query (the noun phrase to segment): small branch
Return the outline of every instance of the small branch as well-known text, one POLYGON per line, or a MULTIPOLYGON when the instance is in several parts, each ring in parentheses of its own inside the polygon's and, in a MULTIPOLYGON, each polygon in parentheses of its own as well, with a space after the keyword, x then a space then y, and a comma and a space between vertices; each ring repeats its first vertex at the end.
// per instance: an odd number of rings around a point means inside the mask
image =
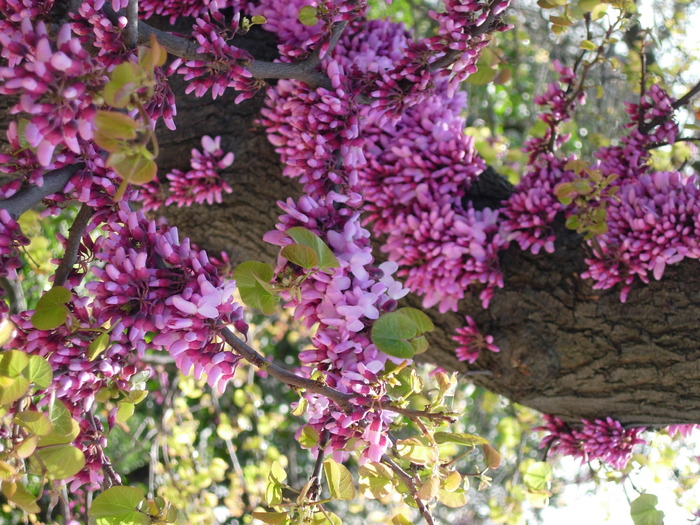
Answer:
POLYGON ((138 13, 138 0, 129 0, 126 11, 127 24, 125 28, 125 37, 126 43, 129 48, 136 48, 138 41, 139 26, 138 13))
MULTIPOLYGON (((326 75, 315 70, 320 60, 312 55, 309 59, 296 63, 279 63, 257 60, 246 66, 256 79, 293 79, 301 81, 313 88, 322 86, 330 88, 330 81, 326 75)), ((199 60, 208 62, 212 59, 210 55, 198 52, 199 44, 195 42, 152 27, 141 21, 138 25, 138 36, 137 40, 139 44, 149 43, 152 34, 169 54, 188 60, 199 60)), ((112 23, 117 23, 119 15, 108 5, 104 5, 103 10, 112 23)), ((336 34, 334 30, 331 39, 336 34)), ((338 33, 343 32, 341 27, 338 33)), ((340 37, 339 33, 336 38, 340 37)))
MULTIPOLYGON (((699 82, 691 88, 684 96, 674 102, 671 107, 676 110, 686 105, 696 96, 700 93, 700 82, 699 82)), ((640 132, 646 134, 655 127, 661 124, 667 120, 670 116, 661 116, 653 119, 639 128, 640 132)))
POLYGON ((241 356, 249 362, 260 369, 265 371, 272 376, 290 386, 307 390, 317 394, 322 395, 333 401, 344 410, 350 410, 352 406, 351 399, 357 396, 340 392, 319 381, 301 377, 274 363, 269 361, 252 348, 233 334, 230 329, 223 327, 218 334, 241 356))
POLYGON ((435 525, 430 509, 417 497, 417 490, 413 478, 389 457, 385 454, 382 459, 382 462, 389 466, 394 473, 401 479, 408 488, 415 501, 420 512, 428 525, 435 525))
POLYGON ((37 204, 44 198, 48 196, 61 191, 65 186, 72 176, 85 167, 84 163, 80 163, 53 170, 44 174, 44 182, 41 187, 33 185, 24 187, 11 197, 4 200, 0 200, 0 209, 6 209, 12 218, 16 220, 26 211, 30 209, 37 204))
POLYGON ((84 232, 94 211, 89 205, 83 203, 72 225, 69 230, 69 234, 63 258, 57 268, 55 273, 53 286, 63 286, 68 278, 77 259, 82 238, 84 232))
POLYGON ((329 438, 329 434, 328 430, 323 430, 319 441, 318 452, 311 478, 313 481, 308 493, 309 497, 311 501, 316 501, 320 495, 321 490, 322 470, 323 461, 325 453, 325 447, 329 438))
POLYGON ((393 405, 386 406, 382 406, 387 410, 399 414, 412 419, 417 419, 421 418, 438 421, 452 423, 456 421, 455 415, 443 412, 439 412, 433 413, 421 410, 407 408, 403 408, 393 405))

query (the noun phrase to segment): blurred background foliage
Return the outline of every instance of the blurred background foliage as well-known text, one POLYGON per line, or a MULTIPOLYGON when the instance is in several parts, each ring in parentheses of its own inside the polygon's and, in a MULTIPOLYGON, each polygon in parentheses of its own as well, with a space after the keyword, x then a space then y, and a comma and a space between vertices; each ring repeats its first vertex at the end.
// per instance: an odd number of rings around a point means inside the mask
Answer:
MULTIPOLYGON (((291 414, 299 395, 249 366, 242 365, 223 396, 215 396, 204 382, 178 374, 173 362, 159 355, 147 355, 144 364, 153 371, 147 385, 151 393, 127 421, 119 422, 109 437, 108 453, 115 469, 129 484, 142 486, 150 496, 163 496, 180 510, 180 523, 252 524, 251 512, 264 504, 268 473, 274 461, 285 467, 290 487, 303 487, 312 472, 314 457, 300 446, 298 432, 304 419, 291 414)), ((437 522, 454 524, 518 524, 551 521, 551 509, 570 504, 573 494, 602 493, 611 485, 623 487, 628 501, 645 491, 664 490, 688 523, 697 517, 700 501, 697 433, 689 438, 670 437, 666 431, 648 435, 649 445, 643 447, 624 470, 616 471, 597 463, 585 464, 546 458, 546 451, 538 449, 539 414, 470 384, 465 378, 459 378, 451 408, 463 416, 452 431, 476 434, 488 438, 504 459, 499 468, 489 472, 491 481, 474 477, 467 507, 455 510, 440 506, 436 511, 437 522), (523 480, 530 464, 551 459, 554 473, 542 491, 535 491, 523 480)), ((470 101, 465 132, 472 136, 487 163, 516 183, 528 160, 520 150, 527 138, 542 131, 533 99, 553 79, 552 60, 571 66, 580 54, 582 40, 600 41, 604 30, 592 23, 589 34, 573 9, 588 0, 516 2, 508 16, 515 29, 501 34, 481 59, 480 70, 465 87, 470 101)), ((606 46, 605 61, 592 70, 588 85, 588 101, 564 131, 573 134, 568 146, 584 158, 621 135, 626 119, 624 101, 634 100, 644 68, 646 83, 658 83, 680 97, 700 75, 696 60, 700 40, 687 38, 699 21, 698 2, 649 0, 644 2, 624 2, 627 12, 624 26, 606 46)), ((25 264, 18 283, 4 283, 14 294, 10 302, 15 309, 35 304, 52 271, 51 260, 60 256, 59 235, 65 236, 76 210, 59 217, 41 218, 39 210, 26 213, 21 220, 22 229, 33 241, 23 254, 25 264)), ((263 354, 292 368, 297 364, 297 353, 308 345, 309 338, 286 312, 267 317, 252 316, 249 338, 263 354)), ((415 519, 395 493, 374 499, 369 489, 353 502, 328 506, 348 524, 412 523, 415 519)), ((387 17, 403 23, 420 35, 429 35, 435 28, 427 12, 436 6, 416 0, 371 0, 370 17, 387 17)), ((687 163, 696 149, 692 140, 656 151, 653 159, 658 169, 699 169, 687 163)), ((684 134, 697 136, 698 104, 684 114, 684 134)), ((479 448, 462 458, 463 471, 470 472, 485 461, 479 448)), ((3 505, 0 524, 24 523, 27 518, 3 505)), ((433 370, 426 364, 420 373, 428 397, 433 370)), ((593 2, 609 10, 600 20, 616 17, 615 3, 593 2)), ((114 407, 108 403, 100 407, 103 419, 114 407)), ((357 480, 357 465, 349 466, 357 480)))

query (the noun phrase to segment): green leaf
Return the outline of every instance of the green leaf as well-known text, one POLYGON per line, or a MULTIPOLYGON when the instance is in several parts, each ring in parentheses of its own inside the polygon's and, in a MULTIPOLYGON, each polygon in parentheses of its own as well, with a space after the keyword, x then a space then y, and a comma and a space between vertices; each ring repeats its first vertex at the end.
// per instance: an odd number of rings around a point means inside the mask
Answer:
POLYGON ((60 286, 55 286, 44 294, 38 301, 35 313, 31 316, 31 322, 34 327, 39 330, 52 330, 60 326, 65 323, 68 315, 68 310, 65 304, 70 301, 72 293, 64 287, 60 286))
POLYGON ((49 478, 58 480, 70 478, 79 472, 85 465, 85 457, 83 452, 74 446, 65 444, 66 445, 57 445, 38 449, 34 455, 42 464, 49 478))
POLYGON ((92 341, 88 347, 87 354, 88 360, 92 361, 105 350, 109 347, 110 337, 108 333, 101 333, 92 341))
POLYGON ((630 503, 630 515, 635 525, 663 525, 665 516, 664 512, 657 510, 656 507, 658 500, 657 496, 650 494, 642 494, 630 503))
POLYGON ((318 266, 322 269, 336 268, 341 265, 331 250, 318 235, 303 227, 293 227, 285 232, 297 243, 312 248, 318 257, 318 266))
POLYGON ((40 437, 39 443, 39 447, 68 443, 72 442, 77 436, 80 430, 79 425, 71 416, 71 413, 61 401, 54 401, 49 410, 49 418, 52 424, 53 430, 50 434, 40 437))
POLYGON ((466 82, 473 85, 484 85, 490 83, 497 76, 498 70, 490 67, 486 65, 479 65, 478 70, 467 77, 466 82))
POLYGON ((32 355, 29 359, 28 366, 24 369, 23 374, 26 379, 34 384, 40 389, 44 389, 49 387, 53 378, 53 374, 51 366, 46 359, 38 355, 32 355))
POLYGON ((527 469, 523 477, 523 482, 528 489, 535 492, 547 490, 552 478, 552 466, 545 462, 533 462, 527 469))
POLYGON ((410 307, 403 307, 395 311, 398 313, 412 320, 414 323, 419 334, 432 331, 436 328, 429 316, 419 309, 410 307))
POLYGON ((116 66, 110 75, 110 81, 105 87, 103 91, 103 96, 106 103, 115 108, 124 108, 129 105, 132 94, 135 94, 139 87, 137 83, 138 77, 138 68, 136 64, 126 61, 116 66))
POLYGON ((300 444, 303 448, 310 449, 314 447, 319 443, 320 437, 318 431, 312 427, 306 425, 302 430, 299 439, 300 444))
POLYGON ((310 269, 318 266, 318 257, 315 251, 311 247, 298 244, 293 244, 284 247, 281 251, 281 255, 289 261, 305 269, 310 269))
POLYGON ((268 315, 274 312, 278 299, 271 292, 271 286, 263 284, 268 283, 274 277, 274 269, 268 264, 255 261, 247 261, 238 265, 234 271, 233 276, 235 280, 243 302, 250 307, 260 309, 264 314, 268 315))
POLYGON ((317 24, 319 20, 316 15, 317 15, 317 9, 312 6, 308 5, 300 8, 298 15, 299 21, 304 25, 309 26, 313 26, 317 24))
POLYGON ((287 519, 288 516, 286 512, 259 512, 252 512, 253 517, 265 523, 272 525, 276 525, 284 523, 287 519))
POLYGON ((433 463, 438 460, 439 454, 437 448, 418 438, 409 438, 407 439, 397 441, 397 451, 402 457, 413 463, 423 465, 433 463))
POLYGON ((285 471, 278 461, 274 461, 271 466, 270 472, 267 478, 281 483, 288 477, 285 471))
POLYGON ((5 405, 10 405, 24 396, 28 391, 30 384, 28 380, 22 376, 14 378, 0 376, 0 406, 5 405))
POLYGON ((112 152, 119 150, 124 141, 134 140, 137 136, 138 122, 130 116, 120 112, 110 111, 98 111, 94 120, 95 125, 94 140, 99 146, 107 151, 112 152))
POLYGON ((446 478, 443 483, 443 489, 448 492, 453 492, 459 488, 462 482, 462 477, 460 473, 455 470, 450 473, 446 478))
POLYGON ((424 352, 428 349, 429 345, 427 338, 424 336, 420 336, 410 340, 409 342, 413 348, 414 354, 419 354, 424 352))
POLYGON ((251 24, 258 25, 264 24, 267 23, 267 18, 261 15, 253 15, 250 20, 251 24))
POLYGON ((451 491, 441 490, 438 493, 438 498, 439 502, 448 507, 453 508, 458 508, 462 507, 466 505, 468 501, 466 491, 461 489, 450 492, 451 491))
POLYGON ((49 434, 53 429, 51 422, 46 415, 36 411, 24 411, 16 414, 14 420, 15 423, 20 425, 33 434, 40 436, 49 434))
POLYGON ((583 40, 580 44, 580 48, 587 50, 596 50, 598 47, 595 43, 589 40, 583 40))
POLYGON ((351 500, 355 498, 355 488, 351 474, 345 466, 329 458, 325 460, 323 465, 330 492, 332 498, 339 500, 351 500))
POLYGON ((32 435, 32 436, 25 438, 14 450, 17 455, 21 458, 25 459, 31 456, 35 452, 38 442, 38 438, 36 435, 32 435))
POLYGON ((24 485, 15 482, 3 481, 2 486, 2 492, 5 497, 25 512, 29 514, 32 514, 40 512, 40 507, 36 504, 37 498, 26 489, 24 485))
POLYGON ((1 353, 0 355, 0 375, 12 378, 20 376, 29 363, 29 356, 24 352, 17 350, 13 350, 1 353))
POLYGON ((441 432, 435 432, 434 437, 435 441, 439 444, 448 443, 454 443, 469 446, 475 446, 490 443, 487 439, 477 435, 465 433, 452 433, 439 431, 441 432))
POLYGON ((121 400, 123 401, 119 401, 117 410, 116 415, 116 422, 124 423, 133 415, 135 406, 132 402, 121 400))
POLYGON ((145 493, 140 489, 135 487, 119 486, 109 488, 94 499, 88 514, 91 518, 95 519, 97 525, 146 525, 151 522, 147 515, 136 510, 145 498, 145 493))
POLYGON ((404 359, 411 359, 415 353, 415 349, 409 340, 418 334, 415 322, 408 317, 398 312, 390 312, 382 315, 377 319, 372 327, 371 334, 371 340, 379 349, 388 355, 404 359))

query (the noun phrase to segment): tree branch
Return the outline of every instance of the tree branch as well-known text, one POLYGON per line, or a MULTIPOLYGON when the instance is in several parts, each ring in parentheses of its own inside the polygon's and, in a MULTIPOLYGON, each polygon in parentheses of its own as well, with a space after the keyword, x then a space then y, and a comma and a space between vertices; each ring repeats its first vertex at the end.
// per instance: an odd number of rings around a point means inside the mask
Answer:
POLYGON ((139 29, 138 10, 138 0, 129 0, 126 11, 127 24, 125 28, 125 39, 127 44, 130 48, 134 48, 137 46, 139 29))
POLYGON ((389 457, 385 454, 382 458, 382 462, 389 466, 394 473, 399 477, 408 488, 415 501, 420 512, 428 525, 435 525, 430 509, 416 496, 417 490, 413 478, 389 457))
POLYGON ((0 201, 0 208, 7 210, 12 218, 16 220, 20 216, 26 211, 36 205, 44 198, 48 196, 61 191, 73 175, 85 167, 84 163, 79 163, 74 165, 61 168, 48 172, 44 176, 44 182, 42 186, 37 186, 33 185, 24 187, 11 197, 0 201))
POLYGON ((333 401, 344 410, 350 410, 352 406, 351 400, 358 396, 343 393, 330 387, 319 381, 298 376, 277 364, 269 361, 248 345, 233 334, 230 329, 223 327, 219 332, 220 336, 243 358, 260 369, 265 371, 272 376, 290 386, 307 390, 324 396, 333 401))
POLYGON ((69 230, 69 235, 63 257, 55 272, 53 286, 63 286, 68 278, 75 264, 78 255, 83 233, 85 230, 94 211, 89 205, 83 203, 72 225, 69 230))
MULTIPOLYGON (((318 56, 313 55, 306 60, 295 63, 280 63, 257 60, 245 67, 257 79, 292 79, 301 81, 313 88, 322 86, 327 88, 331 87, 330 81, 326 75, 315 70, 321 60, 318 56)), ((149 43, 152 34, 169 54, 188 60, 211 61, 211 56, 197 51, 199 45, 195 42, 152 27, 141 21, 138 25, 138 43, 149 43)), ((104 5, 103 10, 112 23, 117 23, 119 15, 108 5, 104 5)), ((344 27, 344 22, 339 24, 339 31, 333 30, 331 34, 331 46, 335 45, 344 27)))

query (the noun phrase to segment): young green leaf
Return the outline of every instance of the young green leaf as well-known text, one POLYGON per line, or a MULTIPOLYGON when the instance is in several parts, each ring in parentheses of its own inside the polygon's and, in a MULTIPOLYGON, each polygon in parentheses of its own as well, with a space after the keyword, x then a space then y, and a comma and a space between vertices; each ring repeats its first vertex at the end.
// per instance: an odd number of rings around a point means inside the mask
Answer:
POLYGON ((552 466, 545 462, 533 462, 527 469, 523 477, 523 481, 526 487, 531 491, 542 491, 547 490, 552 478, 552 466))
POLYGON ((115 525, 119 524, 142 525, 147 525, 151 521, 147 515, 137 510, 145 499, 145 493, 140 489, 135 487, 121 486, 116 486, 108 489, 96 497, 89 510, 88 514, 90 518, 94 519, 97 525, 115 525))
POLYGON ((310 269, 318 266, 318 257, 315 251, 311 247, 298 244, 293 244, 284 247, 281 251, 281 255, 289 261, 305 269, 310 269))
POLYGON ((318 257, 318 266, 322 269, 338 268, 341 265, 331 250, 318 235, 303 227, 293 227, 285 232, 298 244, 312 248, 318 257))
POLYGON ((274 269, 268 264, 255 261, 249 261, 239 264, 233 272, 233 276, 235 280, 242 299, 245 304, 251 307, 260 309, 263 313, 268 315, 274 312, 278 298, 272 294, 270 285, 268 284, 272 279, 274 275, 274 269))
POLYGON ((269 512, 255 511, 257 512, 252 512, 252 516, 257 519, 265 523, 272 525, 277 525, 285 523, 287 520, 288 516, 286 512, 269 512))
POLYGON ((29 356, 24 352, 17 350, 9 350, 11 351, 4 352, 0 354, 0 375, 12 378, 18 377, 28 365, 29 361, 29 356))
POLYGON ((657 496, 650 494, 642 494, 630 503, 630 515, 635 525, 664 525, 664 512, 657 510, 656 507, 658 500, 657 496))
POLYGON ((104 351, 109 346, 110 338, 109 333, 101 333, 92 341, 88 347, 87 354, 88 360, 92 361, 104 351))
POLYGON ((31 382, 34 383, 37 388, 42 389, 48 388, 52 381, 53 377, 53 372, 51 366, 46 359, 38 355, 31 355, 27 367, 23 370, 23 374, 26 379, 31 382))
POLYGON ((486 444, 490 441, 478 435, 463 433, 453 433, 440 431, 435 433, 434 436, 435 441, 439 444, 448 443, 454 443, 469 446, 474 446, 486 444))
POLYGON ((54 479, 58 480, 70 478, 79 472, 85 465, 85 457, 83 452, 76 447, 65 444, 63 445, 56 445, 38 449, 34 455, 40 462, 42 468, 50 479, 54 479))
POLYGON ((24 396, 29 389, 30 384, 28 380, 21 376, 13 378, 4 376, 0 376, 0 406, 5 405, 10 405, 24 396))
POLYGON ((55 286, 42 295, 38 302, 35 311, 30 320, 34 328, 40 330, 52 330, 60 326, 65 323, 69 312, 65 304, 70 301, 72 295, 70 291, 64 287, 60 286, 55 286))
POLYGON ((40 436, 49 434, 53 429, 51 422, 45 414, 32 410, 16 413, 14 420, 15 423, 21 426, 31 433, 40 436))
POLYGON ((355 498, 355 489, 351 473, 345 466, 329 458, 324 461, 323 465, 330 492, 332 498, 339 500, 351 500, 355 498))
POLYGON ((304 25, 309 26, 313 26, 317 24, 319 20, 317 17, 317 9, 312 6, 308 5, 300 8, 298 15, 299 21, 304 25))
POLYGON ((2 492, 5 497, 25 512, 29 514, 34 514, 40 512, 40 507, 36 504, 37 498, 27 490, 23 484, 9 481, 2 481, 2 492))
POLYGON ((415 353, 415 349, 409 340, 413 338, 417 335, 416 325, 414 321, 398 312, 390 312, 382 315, 377 319, 372 327, 371 334, 371 340, 381 351, 391 356, 406 359, 412 358, 415 353))
POLYGON ((416 327, 417 332, 421 334, 432 331, 436 328, 429 316, 419 309, 410 307, 403 307, 396 310, 396 312, 412 320, 416 327))

